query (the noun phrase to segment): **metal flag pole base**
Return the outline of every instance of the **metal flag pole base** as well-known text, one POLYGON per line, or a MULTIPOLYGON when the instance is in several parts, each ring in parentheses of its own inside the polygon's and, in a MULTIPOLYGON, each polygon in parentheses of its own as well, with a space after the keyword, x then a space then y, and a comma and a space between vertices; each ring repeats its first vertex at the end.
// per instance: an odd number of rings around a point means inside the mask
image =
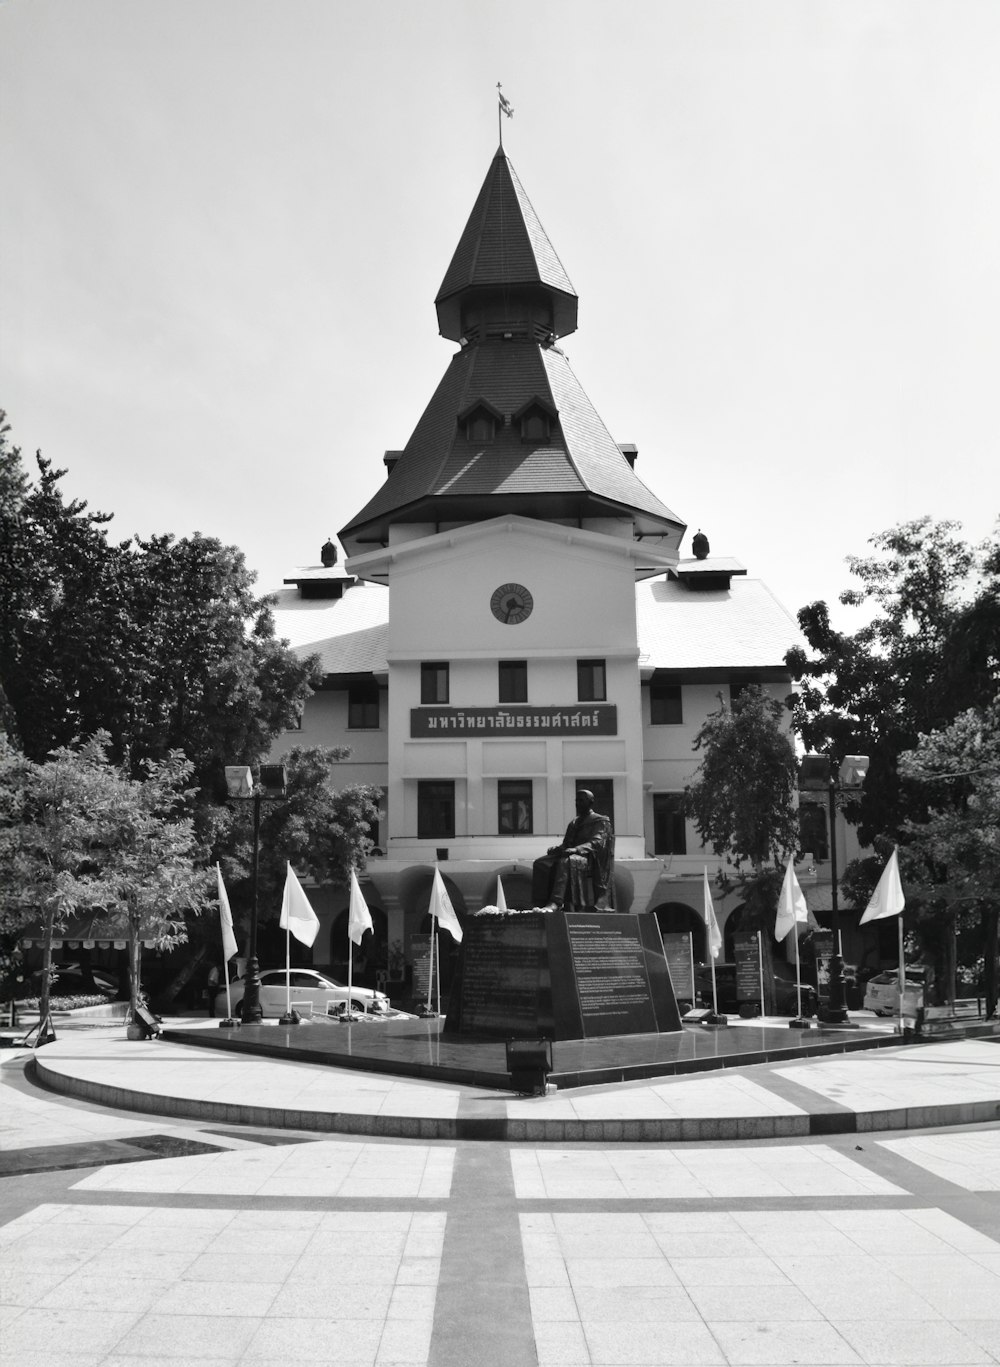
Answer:
POLYGON ((714 1012, 709 1012, 701 1019, 700 1024, 707 1027, 729 1027, 728 1017, 724 1014, 714 1012))
POLYGON ((221 1029, 235 1029, 240 1027, 241 1023, 238 1019, 231 1017, 226 1017, 218 1022, 218 1027, 221 1029))
POLYGON ((813 1022, 809 1019, 802 1016, 798 1016, 789 1020, 788 1024, 790 1028, 794 1029, 807 1030, 812 1028, 813 1022))
POLYGON ((301 1017, 298 1012, 293 1009, 283 1014, 279 1019, 278 1024, 286 1026, 301 1024, 301 1017))

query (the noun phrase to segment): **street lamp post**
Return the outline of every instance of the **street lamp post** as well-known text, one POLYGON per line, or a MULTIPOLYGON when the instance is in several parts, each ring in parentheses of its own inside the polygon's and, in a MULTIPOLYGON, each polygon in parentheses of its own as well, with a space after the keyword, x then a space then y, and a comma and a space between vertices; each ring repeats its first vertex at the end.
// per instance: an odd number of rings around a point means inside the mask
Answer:
POLYGON ((262 765, 256 784, 248 766, 225 766, 228 796, 232 799, 253 802, 253 841, 251 895, 251 913, 248 939, 244 989, 240 1012, 242 1024, 256 1024, 263 1018, 260 1002, 260 978, 257 954, 259 847, 261 807, 263 801, 279 799, 285 797, 285 767, 280 765, 262 765))
POLYGON ((831 925, 833 945, 830 961, 829 993, 826 1007, 819 1006, 820 1019, 825 1023, 845 1026, 849 1024, 844 987, 842 950, 838 895, 837 848, 837 796, 841 791, 860 791, 869 765, 869 756, 846 756, 837 772, 828 757, 820 755, 807 755, 802 760, 800 772, 800 791, 821 793, 825 788, 828 797, 831 880, 831 925))

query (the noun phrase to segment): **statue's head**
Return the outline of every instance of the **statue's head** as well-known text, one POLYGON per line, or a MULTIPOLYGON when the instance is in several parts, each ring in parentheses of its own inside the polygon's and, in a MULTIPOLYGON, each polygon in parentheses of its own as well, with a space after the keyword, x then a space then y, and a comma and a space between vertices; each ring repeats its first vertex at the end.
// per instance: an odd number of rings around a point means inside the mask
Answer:
POLYGON ((595 796, 590 790, 582 789, 576 793, 576 809, 579 815, 583 815, 593 811, 595 804, 595 796))

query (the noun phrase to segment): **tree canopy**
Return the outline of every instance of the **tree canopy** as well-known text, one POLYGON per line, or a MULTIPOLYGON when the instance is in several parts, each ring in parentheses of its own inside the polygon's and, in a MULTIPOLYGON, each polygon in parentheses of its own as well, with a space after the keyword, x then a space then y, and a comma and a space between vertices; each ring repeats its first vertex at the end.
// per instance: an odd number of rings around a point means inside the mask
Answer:
POLYGON ((108 515, 89 511, 85 502, 65 499, 59 484, 64 474, 38 453, 38 477, 32 483, 0 417, 0 698, 5 728, 28 757, 40 762, 54 749, 104 730, 112 757, 139 775, 146 760, 162 761, 177 748, 192 762, 194 783, 217 799, 224 793, 223 768, 226 763, 254 763, 266 755, 274 736, 300 713, 314 674, 315 660, 299 660, 275 635, 269 600, 254 595, 253 578, 240 551, 199 533, 178 540, 169 535, 112 543, 107 536, 108 515))
POLYGON ((1000 531, 977 547, 960 539, 958 524, 924 517, 873 536, 874 555, 849 558, 848 565, 860 584, 841 593, 840 603, 867 611, 869 618, 853 633, 834 630, 826 602, 815 602, 799 610, 798 620, 813 655, 795 647, 786 658, 800 689, 793 702, 793 724, 809 750, 826 752, 838 764, 849 753, 868 753, 871 764, 860 798, 846 809, 857 822, 861 843, 869 845, 879 837, 899 838, 904 821, 922 817, 923 795, 917 789, 902 790, 898 770, 898 755, 916 746, 920 735, 944 727, 963 709, 988 703, 998 690, 996 662, 1000 649, 1000 531))
POLYGON ((695 749, 704 752, 695 780, 687 790, 688 809, 694 818, 700 839, 733 868, 748 865, 756 875, 762 873, 766 865, 778 866, 797 845, 798 829, 794 805, 797 765, 793 744, 782 722, 787 713, 781 702, 767 695, 759 685, 749 685, 736 696, 730 706, 720 699, 720 709, 708 717, 696 736, 695 749))

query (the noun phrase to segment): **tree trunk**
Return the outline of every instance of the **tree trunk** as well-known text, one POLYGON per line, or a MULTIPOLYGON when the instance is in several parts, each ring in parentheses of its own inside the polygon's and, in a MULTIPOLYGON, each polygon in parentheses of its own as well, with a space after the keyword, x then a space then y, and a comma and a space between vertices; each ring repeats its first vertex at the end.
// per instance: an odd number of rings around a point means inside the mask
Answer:
POLYGON ((199 970, 208 956, 208 948, 203 944, 186 959, 183 965, 157 996, 156 1007, 161 1012, 168 1010, 180 994, 199 970))
POLYGON ((993 1017, 997 1015, 1000 992, 1000 905, 994 903, 981 908, 980 912, 984 953, 983 990, 985 998, 985 1012, 987 1017, 993 1017))
POLYGON ((46 1030, 50 1007, 50 980, 52 961, 52 944, 54 932, 55 909, 49 906, 46 911, 44 920, 43 963, 40 987, 39 1024, 39 1043, 41 1043, 43 1034, 46 1030))

